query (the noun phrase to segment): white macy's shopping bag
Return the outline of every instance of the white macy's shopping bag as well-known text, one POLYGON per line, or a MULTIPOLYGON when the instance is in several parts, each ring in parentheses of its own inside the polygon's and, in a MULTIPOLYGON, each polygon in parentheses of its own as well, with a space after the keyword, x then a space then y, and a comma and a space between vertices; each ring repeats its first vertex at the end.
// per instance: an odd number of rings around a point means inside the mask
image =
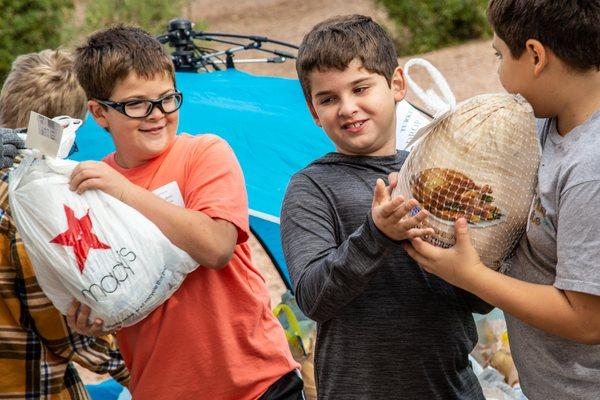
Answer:
POLYGON ((171 243, 153 223, 133 208, 98 190, 89 190, 80 195, 69 190, 69 177, 77 162, 38 156, 29 154, 18 168, 11 172, 9 180, 9 198, 12 214, 42 289, 58 310, 65 314, 74 298, 92 308, 91 318, 102 318, 106 329, 132 325, 141 320, 172 295, 182 282, 186 274, 194 270, 198 265, 189 255, 171 243))

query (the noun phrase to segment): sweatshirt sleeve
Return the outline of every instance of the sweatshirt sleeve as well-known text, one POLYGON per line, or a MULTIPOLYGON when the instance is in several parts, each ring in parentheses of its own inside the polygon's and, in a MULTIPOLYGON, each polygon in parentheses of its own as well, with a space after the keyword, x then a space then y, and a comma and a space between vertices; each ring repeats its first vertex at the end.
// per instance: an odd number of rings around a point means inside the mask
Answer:
POLYGON ((396 249, 400 244, 389 239, 378 230, 373 221, 370 212, 366 213, 363 224, 344 241, 339 244, 337 239, 334 208, 317 184, 304 174, 296 174, 292 179, 285 196, 281 217, 281 235, 285 259, 293 281, 297 302, 304 313, 310 318, 318 322, 324 322, 338 315, 347 304, 361 294, 388 254, 396 249))
POLYGON ((472 313, 483 314, 481 315, 487 314, 493 310, 494 306, 486 302, 475 295, 460 288, 456 288, 459 293, 467 305, 469 309, 472 313))

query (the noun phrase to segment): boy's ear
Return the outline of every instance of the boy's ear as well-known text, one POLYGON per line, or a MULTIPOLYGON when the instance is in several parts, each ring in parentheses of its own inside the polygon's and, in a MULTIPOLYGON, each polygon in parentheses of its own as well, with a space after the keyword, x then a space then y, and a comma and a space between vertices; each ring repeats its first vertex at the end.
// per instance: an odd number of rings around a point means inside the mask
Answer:
POLYGON ((106 114, 108 110, 101 104, 94 100, 89 100, 87 104, 87 108, 90 113, 98 125, 104 128, 108 128, 108 123, 107 119, 106 114))
POLYGON ((395 102, 399 102, 404 99, 407 89, 406 85, 406 81, 404 78, 403 71, 401 67, 397 67, 394 72, 391 79, 391 88, 394 94, 395 102))
POLYGON ((525 49, 532 63, 533 67, 533 73, 535 77, 538 77, 546 67, 549 61, 549 55, 548 51, 540 41, 533 39, 526 40, 525 49))
POLYGON ((322 125, 320 121, 320 119, 317 114, 312 103, 312 101, 307 99, 306 101, 307 105, 308 108, 314 121, 317 126, 322 127, 322 125))

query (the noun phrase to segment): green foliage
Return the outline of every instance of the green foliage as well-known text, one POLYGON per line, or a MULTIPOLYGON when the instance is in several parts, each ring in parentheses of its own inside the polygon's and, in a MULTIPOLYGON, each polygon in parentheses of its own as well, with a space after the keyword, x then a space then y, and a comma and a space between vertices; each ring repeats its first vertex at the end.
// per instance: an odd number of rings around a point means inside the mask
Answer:
POLYGON ((485 13, 487 5, 487 0, 378 0, 387 10, 389 15, 396 24, 398 33, 395 39, 399 55, 415 54, 425 52, 448 45, 459 43, 471 39, 488 37, 491 32, 485 13))
POLYGON ((140 26, 142 28, 153 34, 160 34, 165 32, 169 20, 174 18, 180 16, 184 0, 104 0, 100 1, 88 1, 86 6, 84 23, 82 29, 87 33, 109 26, 116 23, 123 23, 140 26))
POLYGON ((57 48, 61 42, 61 30, 73 9, 73 0, 0 0, 0 9, 2 13, 0 20, 0 82, 3 82, 10 68, 12 61, 19 55, 49 48, 57 48))

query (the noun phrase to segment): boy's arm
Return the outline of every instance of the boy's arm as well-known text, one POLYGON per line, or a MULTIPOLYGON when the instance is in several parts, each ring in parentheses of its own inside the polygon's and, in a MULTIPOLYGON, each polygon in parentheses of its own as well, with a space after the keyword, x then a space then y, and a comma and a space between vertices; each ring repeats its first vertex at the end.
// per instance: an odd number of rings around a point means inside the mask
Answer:
POLYGON ((411 244, 405 243, 405 249, 425 270, 439 276, 443 279, 476 295, 526 323, 549 333, 585 344, 600 344, 600 296, 569 290, 563 290, 551 285, 544 285, 525 282, 502 274, 486 267, 480 260, 471 242, 466 220, 462 219, 456 222, 456 245, 449 249, 442 249, 431 245, 420 239, 414 239, 411 244))
MULTIPOLYGON (((213 218, 202 212, 188 209, 174 205, 160 198, 151 192, 138 186, 133 185, 121 200, 137 210, 149 219, 178 247, 185 251, 200 265, 210 268, 219 269, 227 265, 233 254, 238 238, 238 228, 232 223, 223 219, 213 218)), ((110 170, 116 172, 111 168, 106 166, 110 170)))
MULTIPOLYGON (((99 189, 133 207, 149 219, 178 247, 185 251, 202 266, 217 269, 224 267, 229 261, 237 243, 246 240, 247 236, 240 227, 242 216, 247 220, 247 207, 240 207, 236 215, 232 215, 228 208, 224 205, 223 218, 213 217, 209 213, 190 208, 185 208, 174 205, 160 198, 153 193, 132 183, 118 172, 103 162, 87 161, 79 164, 74 170, 71 177, 71 189, 80 193, 90 189, 99 189)), ((235 196, 245 196, 245 192, 239 193, 244 187, 243 177, 235 156, 225 141, 215 138, 198 157, 204 164, 201 174, 205 175, 205 189, 198 189, 199 197, 211 198, 216 193, 222 195, 220 200, 210 200, 213 204, 219 201, 223 203, 232 201, 241 204, 242 200, 229 198, 235 196)))
POLYGON ((483 314, 487 314, 492 311, 495 307, 472 293, 467 291, 460 288, 457 288, 461 297, 462 297, 472 313, 483 314))
POLYGON ((325 321, 337 315, 343 307, 360 294, 381 265, 386 255, 397 248, 398 244, 388 239, 377 230, 370 216, 365 216, 365 223, 338 246, 336 236, 332 205, 328 203, 315 183, 301 173, 293 177, 287 190, 281 214, 281 237, 286 263, 294 283, 297 303, 302 310, 309 318, 319 322, 325 321))
POLYGON ((376 226, 370 212, 365 215, 365 222, 344 241, 338 245, 332 205, 325 198, 317 185, 307 177, 298 173, 292 180, 288 188, 284 202, 281 217, 281 232, 283 247, 287 265, 295 285, 296 297, 299 306, 308 317, 319 322, 325 321, 339 314, 340 310, 360 294, 383 263, 387 256, 398 249, 399 243, 386 237, 376 226))

